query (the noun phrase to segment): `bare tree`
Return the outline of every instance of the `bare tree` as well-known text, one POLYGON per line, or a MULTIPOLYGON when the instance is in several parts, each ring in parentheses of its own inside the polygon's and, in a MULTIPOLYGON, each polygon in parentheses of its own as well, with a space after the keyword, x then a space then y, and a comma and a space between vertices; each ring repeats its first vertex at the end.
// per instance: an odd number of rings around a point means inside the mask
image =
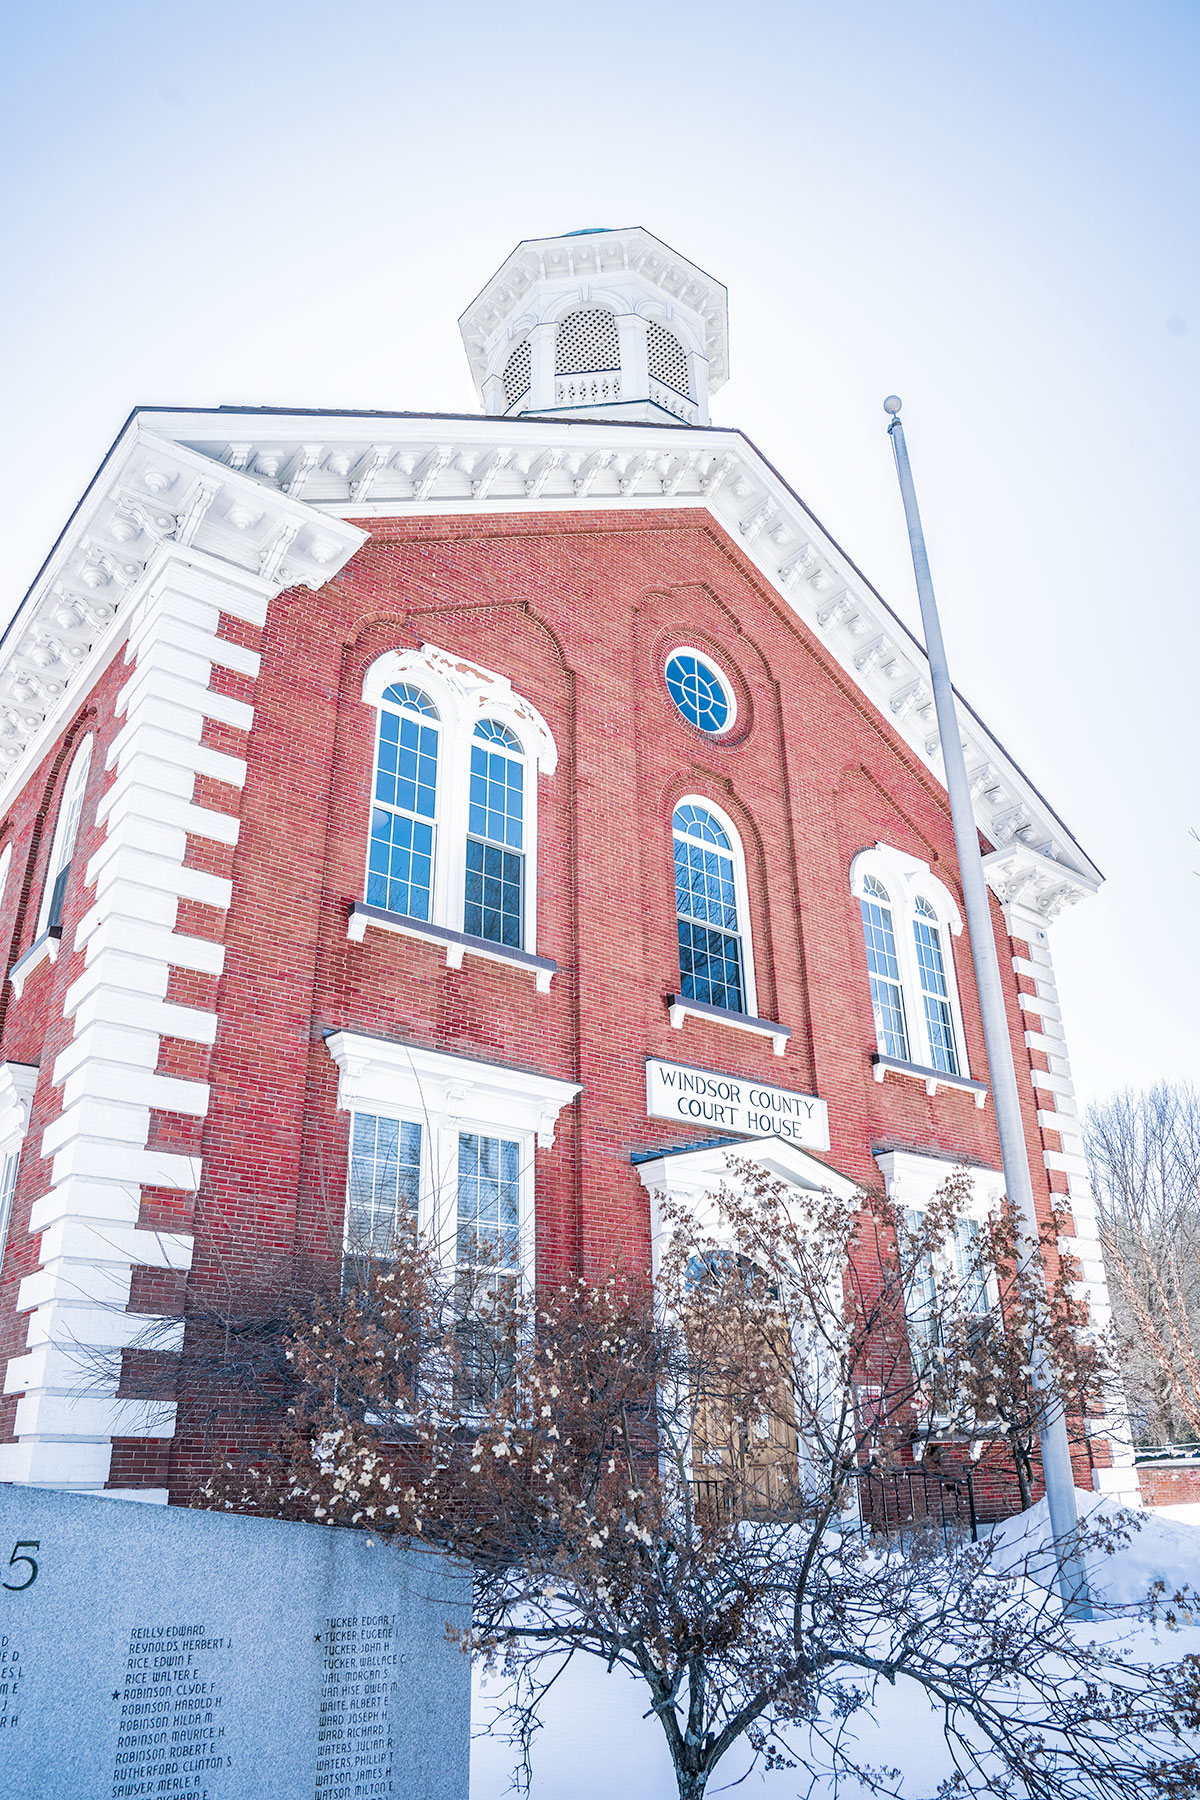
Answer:
POLYGON ((1094 1328, 1078 1291, 1078 1264, 1058 1247, 1069 1220, 1057 1212, 1043 1222, 1038 1243, 1030 1242, 1016 1208, 1006 1199, 981 1219, 961 1212, 941 1250, 933 1250, 919 1275, 920 1303, 909 1302, 910 1332, 923 1379, 918 1413, 926 1443, 967 1438, 978 1447, 993 1440, 1005 1443, 1012 1457, 1022 1509, 1032 1506, 1039 1436, 1049 1405, 1063 1412, 1073 1444, 1087 1444, 1096 1417, 1108 1411, 1118 1370, 1110 1335, 1094 1328), (1035 1349, 1040 1344, 1045 1361, 1041 1386, 1033 1380, 1035 1349))
POLYGON ((366 1529, 465 1558, 476 1578, 472 1649, 504 1666, 512 1682, 512 1727, 527 1752, 544 1694, 573 1655, 588 1655, 644 1684, 649 1717, 669 1746, 681 1800, 702 1800, 714 1771, 737 1745, 804 1783, 852 1774, 873 1793, 901 1794, 900 1772, 861 1764, 854 1723, 869 1720, 880 1684, 907 1683, 936 1703, 958 1774, 942 1791, 1083 1800, 1196 1792, 1200 1768, 1183 1735, 1200 1710, 1200 1687, 1190 1664, 1146 1666, 1067 1624, 1054 1594, 994 1565, 987 1546, 916 1530, 900 1542, 867 1536, 855 1498, 863 1464, 904 1460, 926 1379, 911 1350, 906 1308, 921 1264, 953 1230, 961 1208, 955 1191, 936 1197, 919 1228, 903 1232, 882 1196, 864 1196, 857 1210, 819 1194, 803 1200, 748 1163, 701 1213, 662 1202, 659 1268, 653 1286, 622 1275, 527 1293, 483 1266, 448 1273, 433 1250, 409 1236, 347 1292, 299 1318, 284 1351, 292 1392, 278 1453, 219 1467, 208 1503, 366 1529))
POLYGON ((1161 1083, 1141 1093, 1124 1092, 1090 1108, 1085 1121, 1085 1143, 1091 1179, 1100 1210, 1102 1240, 1109 1272, 1127 1392, 1139 1441, 1157 1444, 1200 1440, 1200 1092, 1190 1085, 1161 1083))

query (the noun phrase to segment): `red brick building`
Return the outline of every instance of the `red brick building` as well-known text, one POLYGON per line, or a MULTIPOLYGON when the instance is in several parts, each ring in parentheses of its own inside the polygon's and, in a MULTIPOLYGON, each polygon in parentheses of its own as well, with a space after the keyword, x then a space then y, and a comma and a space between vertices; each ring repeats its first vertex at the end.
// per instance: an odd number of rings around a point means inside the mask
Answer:
MULTIPOLYGON (((335 1257, 379 1241, 403 1208, 438 1230, 452 1259, 461 1233, 484 1233, 523 1266, 551 1273, 652 1257, 652 1189, 710 1184, 732 1136, 800 1186, 881 1182, 916 1208, 963 1159, 974 1166, 980 1207, 999 1193, 999 1160, 925 656, 896 617, 753 444, 708 422, 708 397, 727 375, 725 290, 642 229, 521 244, 462 319, 483 417, 142 409, 131 416, 0 647, 0 922, 8 971, 0 1001, 0 1151, 6 1231, 0 1301, 2 1479, 163 1498, 184 1493, 196 1447, 185 1416, 94 1370, 160 1320, 160 1341, 181 1342, 189 1304, 297 1254, 335 1257)), ((1088 1297, 1103 1311, 1103 1281, 1047 935, 1060 909, 1095 890, 1100 875, 1052 809, 965 703, 962 718, 1001 947, 1036 1190, 1072 1200, 1088 1297)))

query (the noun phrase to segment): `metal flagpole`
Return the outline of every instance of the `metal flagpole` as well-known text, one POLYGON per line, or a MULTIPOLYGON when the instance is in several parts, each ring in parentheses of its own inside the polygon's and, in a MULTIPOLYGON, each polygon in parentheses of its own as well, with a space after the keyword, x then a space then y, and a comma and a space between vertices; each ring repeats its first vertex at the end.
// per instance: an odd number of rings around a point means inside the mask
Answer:
MULTIPOLYGON (((1040 1279, 1031 1254, 1039 1234, 1008 1021, 987 889, 953 693, 923 532, 896 395, 884 402, 904 506, 925 637, 977 987, 1006 1188, 1020 1215, 1028 1241, 1019 1271, 1022 1282, 1040 1279)), ((1044 1478, 1058 1565, 1058 1583, 1067 1616, 1081 1620, 1093 1617, 1084 1566, 1074 1544, 1078 1518, 1065 1418, 1042 1345, 1034 1346, 1033 1385, 1048 1397, 1039 1435, 1044 1478)))

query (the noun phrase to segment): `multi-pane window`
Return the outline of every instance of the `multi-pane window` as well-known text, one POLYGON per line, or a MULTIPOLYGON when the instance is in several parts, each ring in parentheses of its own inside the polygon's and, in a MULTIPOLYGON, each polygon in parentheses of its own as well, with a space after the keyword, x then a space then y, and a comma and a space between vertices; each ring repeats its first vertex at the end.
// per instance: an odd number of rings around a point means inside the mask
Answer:
POLYGON ((20 1146, 5 1153, 0 1164, 0 1261, 3 1257, 9 1228, 20 1158, 20 1146))
POLYGON ((989 1280, 986 1268, 982 1265, 980 1250, 980 1222, 971 1216, 958 1219, 955 1228, 954 1250, 955 1268, 959 1286, 960 1305, 969 1313, 982 1319, 990 1310, 989 1280))
POLYGON ((91 758, 92 739, 89 734, 75 754, 66 779, 48 866, 39 922, 39 936, 46 931, 61 932, 65 902, 91 758))
MULTIPOLYGON (((956 1220, 952 1235, 944 1244, 927 1248, 909 1272, 905 1306, 909 1338, 917 1362, 923 1369, 940 1340, 942 1327, 941 1311, 967 1316, 971 1333, 984 1328, 994 1302, 993 1285, 982 1255, 982 1229, 979 1217, 967 1215, 956 1220)), ((924 1214, 918 1209, 904 1209, 903 1220, 910 1242, 914 1242, 924 1228, 924 1214)))
POLYGON ((681 649, 673 653, 665 666, 665 679, 669 694, 680 712, 691 724, 708 733, 720 733, 732 723, 734 710, 730 692, 715 669, 693 651, 681 649))
MULTIPOLYGON (((924 1362, 932 1350, 937 1338, 937 1302, 938 1298, 936 1272, 931 1252, 926 1249, 910 1273, 906 1305, 906 1313, 910 1339, 915 1353, 924 1362)), ((910 1238, 915 1240, 924 1228, 924 1220, 921 1211, 906 1209, 904 1216, 905 1225, 910 1238)))
POLYGON ((911 1072, 926 1075, 928 1091, 935 1094, 939 1079, 966 1081, 970 1078, 957 991, 950 933, 962 930, 961 918, 952 893, 926 863, 880 842, 856 856, 851 872, 852 890, 860 902, 879 1061, 907 1064, 911 1072))
POLYGON ((494 1270, 517 1271, 520 1260, 520 1178, 519 1145, 516 1141, 473 1133, 458 1134, 457 1215, 457 1259, 461 1268, 482 1265, 494 1270))
POLYGON ((461 1314, 457 1334, 460 1357, 460 1403, 469 1408, 485 1404, 496 1396, 511 1378, 515 1320, 505 1298, 513 1293, 520 1266, 520 1182, 519 1145, 515 1141, 473 1133, 458 1134, 457 1221, 456 1245, 458 1305, 461 1314))
POLYGON ((885 1055, 907 1062, 909 1053, 903 991, 889 894, 877 877, 869 876, 865 879, 861 907, 872 1003, 879 1049, 885 1055))
POLYGON ((360 1112, 352 1114, 344 1249, 349 1258, 382 1259, 390 1254, 402 1229, 415 1225, 418 1215, 422 1137, 421 1124, 360 1112))
POLYGON ((476 726, 471 744, 470 781, 465 890, 464 929, 467 934, 521 949, 523 932, 525 764, 520 743, 509 729, 493 720, 483 720, 476 726))
POLYGON ((739 925, 734 850, 727 831, 709 811, 689 802, 677 808, 673 817, 675 889, 682 997, 740 1012, 745 1010, 745 982, 741 929, 739 925))
POLYGON ((951 1074, 958 1074, 958 1061, 952 1012, 940 931, 934 909, 924 897, 918 897, 915 904, 914 933, 917 965, 930 1057, 930 1066, 951 1074))
POLYGON ((366 897, 368 903, 421 920, 429 920, 433 886, 439 738, 438 713, 430 698, 417 687, 404 683, 391 685, 383 694, 379 715, 374 801, 372 809, 366 897))
POLYGON ((531 701, 514 693, 506 679, 425 644, 419 650, 387 651, 364 672, 363 699, 376 708, 376 750, 371 780, 370 835, 364 903, 351 909, 349 937, 357 942, 372 923, 411 937, 448 940, 448 966, 459 968, 465 955, 530 964, 541 983, 546 959, 537 960, 537 775, 554 773, 557 753, 551 732, 531 701), (393 915, 390 921, 369 916, 376 909, 393 915))

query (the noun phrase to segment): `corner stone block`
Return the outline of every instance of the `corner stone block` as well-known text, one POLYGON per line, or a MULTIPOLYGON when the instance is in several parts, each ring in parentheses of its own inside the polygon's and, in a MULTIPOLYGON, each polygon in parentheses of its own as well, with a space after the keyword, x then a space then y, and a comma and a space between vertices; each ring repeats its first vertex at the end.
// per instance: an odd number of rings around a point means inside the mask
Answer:
POLYGON ((43 1393, 33 1393, 17 1401, 15 1432, 17 1436, 100 1438, 113 1436, 168 1438, 174 1435, 175 1409, 174 1403, 43 1393))
POLYGON ((64 1306, 96 1306, 123 1313, 127 1307, 131 1288, 131 1267, 129 1263, 80 1264, 69 1261, 60 1261, 49 1267, 42 1267, 21 1280, 18 1291, 17 1312, 27 1312, 56 1302, 64 1306))
POLYGON ((31 1441, 0 1445, 0 1481, 26 1485, 94 1490, 102 1487, 108 1478, 111 1461, 111 1440, 106 1436, 89 1440, 61 1441, 31 1441))

